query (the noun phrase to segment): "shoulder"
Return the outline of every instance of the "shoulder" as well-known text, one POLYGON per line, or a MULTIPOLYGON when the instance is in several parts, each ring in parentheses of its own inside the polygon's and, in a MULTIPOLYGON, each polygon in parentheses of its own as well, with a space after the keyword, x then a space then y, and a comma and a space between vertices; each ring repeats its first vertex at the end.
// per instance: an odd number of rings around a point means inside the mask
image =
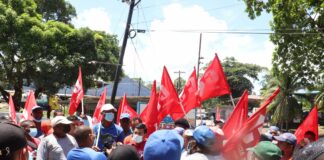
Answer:
POLYGON ((118 125, 114 123, 114 125, 116 129, 117 130, 121 132, 124 130, 118 125))
POLYGON ((72 149, 72 150, 68 152, 67 159, 68 160, 83 160, 90 159, 89 155, 88 155, 86 150, 77 148, 76 148, 72 149))
POLYGON ((187 160, 208 160, 207 156, 203 155, 205 154, 197 153, 193 153, 195 154, 186 155, 188 156, 184 159, 187 160))
POLYGON ((91 160, 104 160, 102 159, 106 160, 108 158, 101 152, 97 152, 90 148, 83 148, 83 151, 88 154, 91 158, 91 160))
POLYGON ((124 142, 124 144, 128 144, 131 143, 132 137, 132 135, 128 135, 130 136, 125 137, 124 142))

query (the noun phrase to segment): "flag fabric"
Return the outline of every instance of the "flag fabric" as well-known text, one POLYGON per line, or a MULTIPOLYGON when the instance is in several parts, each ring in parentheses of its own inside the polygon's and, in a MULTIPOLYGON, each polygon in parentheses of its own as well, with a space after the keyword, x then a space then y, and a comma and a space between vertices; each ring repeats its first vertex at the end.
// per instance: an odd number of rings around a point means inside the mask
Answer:
POLYGON ((230 94, 231 93, 229 85, 228 85, 226 77, 223 71, 223 69, 217 55, 216 53, 214 59, 205 71, 199 82, 199 93, 200 101, 203 101, 208 99, 226 94, 230 94))
POLYGON ((179 101, 178 95, 175 89, 168 72, 165 66, 164 65, 163 72, 161 81, 160 92, 158 102, 159 110, 158 119, 158 123, 160 123, 164 118, 166 116, 170 114, 171 116, 173 110, 177 110, 181 109, 181 107, 179 101))
POLYGON ((145 124, 147 128, 147 134, 148 136, 156 130, 156 126, 158 122, 157 116, 158 114, 158 110, 157 106, 158 102, 158 94, 156 90, 156 81, 154 81, 152 87, 151 92, 150 99, 147 105, 143 111, 140 116, 141 119, 145 124))
POLYGON ((17 124, 16 115, 15 107, 13 101, 11 94, 9 97, 9 114, 12 120, 15 124, 17 124))
POLYGON ((84 94, 82 83, 82 76, 81 67, 79 67, 78 79, 77 80, 74 87, 71 98, 70 103, 69 111, 69 115, 73 115, 77 109, 80 103, 83 98, 84 94))
POLYGON ((240 129, 229 138, 222 151, 225 158, 226 159, 238 160, 243 158, 246 154, 246 149, 255 146, 259 141, 260 134, 260 130, 262 129, 266 114, 266 109, 267 107, 278 94, 280 92, 280 88, 278 88, 261 106, 243 125, 240 129))
POLYGON ((30 90, 27 98, 25 104, 22 116, 20 121, 27 120, 31 120, 33 119, 31 113, 32 115, 32 108, 37 105, 35 98, 34 92, 31 90, 30 90))
POLYGON ((100 113, 101 107, 105 104, 107 89, 105 86, 104 89, 102 93, 95 109, 92 120, 92 124, 94 125, 100 122, 102 118, 102 115, 100 113))
POLYGON ((128 113, 130 116, 130 118, 137 117, 137 112, 129 105, 127 101, 126 94, 124 94, 123 98, 119 106, 117 114, 117 123, 118 125, 120 121, 120 117, 122 113, 128 113))
POLYGON ((198 85, 196 73, 196 69, 194 67, 194 71, 191 74, 185 85, 183 90, 180 95, 180 108, 178 108, 172 109, 172 118, 175 120, 179 119, 185 116, 184 112, 185 113, 188 113, 190 110, 199 106, 200 106, 200 104, 198 100, 198 85), (184 108, 181 108, 182 107, 184 108))
POLYGON ((236 105, 233 111, 226 122, 225 123, 222 129, 224 129, 223 130, 225 137, 229 138, 241 128, 248 118, 248 92, 249 91, 245 90, 240 99, 236 105))
POLYGON ((315 135, 315 140, 318 140, 318 113, 317 106, 315 106, 302 123, 297 129, 295 132, 295 135, 297 139, 297 144, 304 138, 304 134, 308 131, 312 131, 315 135))

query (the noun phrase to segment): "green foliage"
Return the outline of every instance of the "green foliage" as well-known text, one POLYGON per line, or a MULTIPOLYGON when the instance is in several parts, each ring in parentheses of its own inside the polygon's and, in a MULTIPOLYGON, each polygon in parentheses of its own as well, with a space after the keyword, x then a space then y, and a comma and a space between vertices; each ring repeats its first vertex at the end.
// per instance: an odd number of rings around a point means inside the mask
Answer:
POLYGON ((37 5, 37 12, 41 14, 44 20, 47 21, 51 20, 58 21, 66 23, 68 23, 70 22, 72 18, 76 16, 76 12, 75 8, 69 3, 65 1, 67 0, 35 0, 35 1, 37 5))
POLYGON ((173 84, 179 95, 181 93, 184 87, 186 82, 185 79, 181 78, 183 77, 180 77, 176 78, 173 82, 173 84))
MULTIPOLYGON (((23 83, 29 84, 33 83, 36 88, 36 95, 41 92, 51 95, 56 93, 58 89, 66 85, 73 86, 76 80, 78 73, 78 67, 81 66, 83 74, 83 83, 85 88, 90 87, 95 79, 112 80, 117 65, 99 65, 89 63, 94 61, 105 62, 112 64, 117 64, 119 50, 118 43, 116 36, 108 35, 103 32, 93 31, 87 28, 75 29, 71 24, 66 24, 74 14, 69 12, 64 13, 57 7, 57 15, 54 11, 55 6, 47 3, 53 3, 54 1, 37 1, 37 4, 32 0, 0 0, 0 39, 0 79, 3 83, 0 87, 0 91, 6 100, 8 94, 4 89, 15 89, 14 101, 18 108, 20 104, 23 83), (39 6, 36 5, 43 2, 42 12, 39 11, 39 6)), ((63 7, 61 3, 66 2, 63 0, 57 1, 59 7, 63 7)), ((70 8, 67 2, 64 6, 70 8)))
POLYGON ((324 6, 324 1, 312 0, 270 0, 266 1, 252 0, 243 0, 246 4, 246 10, 248 13, 249 17, 253 19, 262 14, 262 11, 266 11, 272 14, 273 18, 270 24, 274 34, 270 35, 271 40, 276 46, 273 56, 273 64, 274 76, 278 76, 281 74, 292 76, 298 79, 297 83, 307 87, 315 86, 317 82, 323 82, 324 76, 324 72, 323 68, 324 64, 324 6))

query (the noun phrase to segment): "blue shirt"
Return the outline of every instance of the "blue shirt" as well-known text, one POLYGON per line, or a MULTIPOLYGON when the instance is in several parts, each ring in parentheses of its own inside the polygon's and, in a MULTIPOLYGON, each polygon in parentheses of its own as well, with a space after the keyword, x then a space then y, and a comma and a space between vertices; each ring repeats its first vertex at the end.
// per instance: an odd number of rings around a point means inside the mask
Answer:
MULTIPOLYGON (((114 123, 109 126, 108 128, 104 128, 101 123, 99 123, 93 127, 93 131, 97 137, 95 138, 98 138, 98 133, 99 127, 100 125, 100 132, 99 136, 98 147, 102 150, 104 147, 104 142, 107 143, 107 142, 112 144, 114 142, 119 142, 123 143, 124 138, 125 138, 123 134, 121 133, 123 132, 122 128, 114 123)), ((96 143, 97 140, 96 139, 94 143, 96 143)))
POLYGON ((67 156, 67 160, 107 160, 107 157, 101 152, 97 152, 90 148, 86 148, 88 147, 84 148, 76 148, 69 151, 67 156))

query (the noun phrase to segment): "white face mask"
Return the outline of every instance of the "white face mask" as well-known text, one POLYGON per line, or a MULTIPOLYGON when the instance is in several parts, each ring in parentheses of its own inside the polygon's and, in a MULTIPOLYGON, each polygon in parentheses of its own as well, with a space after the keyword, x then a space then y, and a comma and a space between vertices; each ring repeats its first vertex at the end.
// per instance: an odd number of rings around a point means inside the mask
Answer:
POLYGON ((39 122, 42 122, 42 118, 40 119, 35 119, 34 117, 33 121, 41 123, 39 122))
POLYGON ((136 142, 137 143, 141 143, 143 140, 143 136, 141 136, 134 134, 132 140, 136 142))

